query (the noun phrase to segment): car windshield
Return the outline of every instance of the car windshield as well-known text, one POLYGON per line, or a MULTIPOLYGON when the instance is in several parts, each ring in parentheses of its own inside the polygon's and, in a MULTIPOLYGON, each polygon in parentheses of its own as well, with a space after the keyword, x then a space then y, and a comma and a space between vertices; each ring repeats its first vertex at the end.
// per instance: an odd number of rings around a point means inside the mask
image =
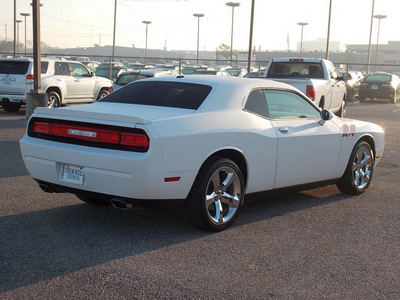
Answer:
POLYGON ((389 82, 391 79, 391 75, 385 74, 371 74, 364 80, 367 81, 376 81, 389 82))
MULTIPOLYGON (((13 74, 17 75, 19 74, 24 75, 27 73, 30 62, 28 61, 24 61, 4 60, 0 60, 0 73, 3 74, 13 74)), ((48 66, 48 62, 41 61, 41 74, 43 74, 47 72, 48 66)))
POLYGON ((134 104, 169 107, 173 107, 197 110, 211 91, 211 86, 197 84, 162 81, 144 81, 142 82, 136 82, 118 90, 99 100, 99 102, 108 102, 134 104))

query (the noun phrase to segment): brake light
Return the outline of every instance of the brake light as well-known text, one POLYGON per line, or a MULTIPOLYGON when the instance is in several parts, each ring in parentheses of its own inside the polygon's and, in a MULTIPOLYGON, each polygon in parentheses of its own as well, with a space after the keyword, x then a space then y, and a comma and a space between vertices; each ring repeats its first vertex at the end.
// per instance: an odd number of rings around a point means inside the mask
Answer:
POLYGON ((391 88, 391 84, 389 83, 385 83, 381 85, 383 86, 381 87, 387 88, 391 88))
POLYGON ((313 101, 315 101, 315 89, 313 85, 307 85, 306 90, 306 96, 310 98, 313 101))
POLYGON ((291 59, 288 61, 293 62, 302 62, 305 60, 297 58, 295 59, 291 59))
POLYGON ((97 128, 93 126, 87 125, 63 124, 54 122, 45 122, 37 121, 33 123, 32 128, 33 133, 45 135, 51 137, 58 137, 91 142, 113 145, 117 145, 135 147, 139 147, 144 149, 149 147, 150 143, 149 137, 147 135, 144 131, 140 131, 134 132, 124 131, 124 128, 119 129, 109 128, 97 128))
POLYGON ((111 85, 108 89, 108 92, 111 93, 114 91, 112 86, 111 85))
POLYGON ((34 79, 34 75, 33 74, 29 74, 26 76, 26 80, 33 80, 34 79))

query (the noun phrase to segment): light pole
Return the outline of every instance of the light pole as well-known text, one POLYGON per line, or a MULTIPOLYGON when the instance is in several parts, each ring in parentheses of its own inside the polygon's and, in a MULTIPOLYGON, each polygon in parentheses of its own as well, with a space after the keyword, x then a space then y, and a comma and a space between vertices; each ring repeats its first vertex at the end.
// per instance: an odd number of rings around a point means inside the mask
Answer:
POLYGON ((303 30, 304 26, 308 25, 308 23, 306 22, 299 22, 296 24, 301 26, 301 37, 300 52, 300 56, 302 55, 303 41, 303 30))
POLYGON ((369 44, 368 50, 367 67, 367 74, 369 74, 370 68, 370 63, 371 51, 371 47, 372 29, 373 25, 374 11, 374 0, 372 0, 372 9, 370 25, 370 29, 369 44))
MULTIPOLYGON (((381 18, 382 19, 384 19, 388 16, 384 15, 373 15, 375 16, 373 17, 378 19, 378 23, 377 40, 376 48, 375 59, 375 66, 377 63, 378 47, 379 41, 380 25, 381 18)), ((376 66, 375 67, 376 69, 376 66)))
POLYGON ((151 21, 142 21, 142 23, 146 25, 146 32, 145 30, 146 35, 145 50, 145 61, 147 61, 147 50, 148 34, 148 25, 151 24, 151 21))
POLYGON ((16 50, 17 48, 17 53, 19 53, 19 24, 23 21, 21 20, 16 20, 17 26, 17 45, 16 50))
POLYGON ((196 13, 194 14, 193 15, 193 16, 198 18, 198 23, 197 40, 197 63, 198 65, 199 55, 199 34, 200 22, 200 18, 205 16, 203 15, 205 14, 196 13))
POLYGON ((328 25, 327 39, 326 50, 326 58, 328 61, 329 57, 329 52, 330 36, 330 30, 331 18, 332 4, 332 0, 330 0, 329 10, 328 25))
POLYGON ((240 6, 240 3, 238 2, 230 2, 226 3, 227 6, 232 7, 232 17, 231 34, 231 41, 230 58, 230 63, 232 66, 232 62, 233 46, 233 35, 234 17, 234 8, 240 6))
POLYGON ((24 43, 25 47, 25 57, 27 53, 26 36, 26 17, 30 16, 30 14, 28 13, 20 13, 20 15, 24 17, 25 32, 24 35, 25 39, 24 43))

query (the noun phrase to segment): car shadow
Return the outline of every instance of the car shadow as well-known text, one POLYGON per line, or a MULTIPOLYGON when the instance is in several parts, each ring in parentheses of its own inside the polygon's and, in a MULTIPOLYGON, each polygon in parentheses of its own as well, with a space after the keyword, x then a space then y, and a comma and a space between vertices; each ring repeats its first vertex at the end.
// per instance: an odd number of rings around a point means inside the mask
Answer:
POLYGON ((182 205, 163 206, 153 206, 149 208, 124 211, 114 209, 109 206, 93 206, 85 203, 32 212, 0 217, 0 293, 20 287, 28 285, 120 259, 217 234, 231 234, 245 230, 244 226, 271 219, 279 216, 345 199, 349 197, 339 193, 335 186, 324 188, 322 197, 314 195, 314 191, 304 192, 292 192, 269 196, 262 196, 246 203, 233 227, 221 233, 212 233, 199 230, 191 225, 187 219, 185 210, 182 205))

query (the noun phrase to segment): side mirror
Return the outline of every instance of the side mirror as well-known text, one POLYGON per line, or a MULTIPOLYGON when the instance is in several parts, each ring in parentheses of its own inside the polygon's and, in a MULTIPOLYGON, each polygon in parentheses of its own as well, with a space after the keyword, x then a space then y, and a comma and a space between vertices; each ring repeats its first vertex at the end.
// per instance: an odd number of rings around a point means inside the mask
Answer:
POLYGON ((89 70, 89 74, 91 74, 88 76, 93 77, 95 75, 93 71, 91 70, 89 70))
POLYGON ((323 109, 321 112, 321 121, 320 119, 319 123, 322 127, 324 125, 326 121, 330 120, 334 117, 333 113, 329 110, 323 109))

